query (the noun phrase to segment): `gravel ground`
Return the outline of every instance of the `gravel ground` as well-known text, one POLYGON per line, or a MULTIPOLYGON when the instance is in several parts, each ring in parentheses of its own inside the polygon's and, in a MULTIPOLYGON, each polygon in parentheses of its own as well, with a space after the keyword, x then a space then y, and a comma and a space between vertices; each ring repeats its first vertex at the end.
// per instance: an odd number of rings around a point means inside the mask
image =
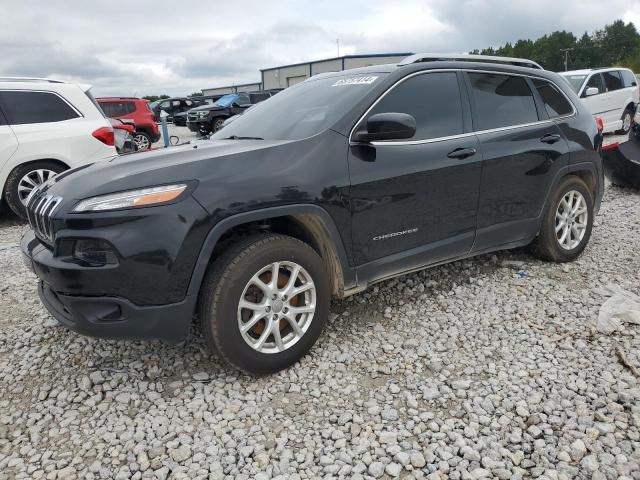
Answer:
POLYGON ((343 478, 516 479, 640 479, 640 380, 630 370, 640 366, 640 326, 629 325, 612 335, 598 334, 591 325, 614 285, 640 294, 640 194, 609 186, 590 244, 580 260, 563 266, 536 261, 523 250, 487 255, 409 275, 333 304, 331 320, 313 351, 292 369, 261 379, 239 374, 210 354, 198 338, 178 346, 138 342, 96 340, 69 332, 52 320, 37 299, 35 277, 24 268, 16 245, 26 226, 4 220, 0 226, 0 478, 93 479, 343 478), (631 369, 621 364, 615 350, 624 351, 631 369))

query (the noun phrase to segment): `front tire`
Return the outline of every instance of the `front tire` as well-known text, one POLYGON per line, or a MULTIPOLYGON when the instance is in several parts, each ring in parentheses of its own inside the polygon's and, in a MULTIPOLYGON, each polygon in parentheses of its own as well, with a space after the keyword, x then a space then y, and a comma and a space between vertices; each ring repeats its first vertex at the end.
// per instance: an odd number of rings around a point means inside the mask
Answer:
POLYGON ((48 179, 65 170, 65 167, 55 162, 47 160, 43 160, 21 165, 15 168, 9 175, 6 182, 5 191, 5 200, 10 209, 19 217, 23 219, 27 219, 26 208, 26 200, 31 191, 47 181, 48 179))
POLYGON ((282 235, 269 234, 248 237, 237 242, 214 261, 204 279, 200 296, 199 315, 203 334, 209 346, 235 367, 252 374, 266 374, 276 372, 292 365, 305 355, 318 338, 328 318, 330 297, 330 282, 324 263, 318 254, 308 245, 294 238, 282 235))
POLYGON ((592 194, 583 180, 574 176, 568 176, 562 180, 553 195, 544 217, 539 235, 532 244, 532 251, 538 258, 549 261, 561 263, 575 260, 582 252, 590 239, 593 223, 594 210, 593 206, 594 202, 592 194))
POLYGON ((214 133, 221 129, 225 120, 224 118, 217 118, 212 121, 211 126, 211 132, 214 133))

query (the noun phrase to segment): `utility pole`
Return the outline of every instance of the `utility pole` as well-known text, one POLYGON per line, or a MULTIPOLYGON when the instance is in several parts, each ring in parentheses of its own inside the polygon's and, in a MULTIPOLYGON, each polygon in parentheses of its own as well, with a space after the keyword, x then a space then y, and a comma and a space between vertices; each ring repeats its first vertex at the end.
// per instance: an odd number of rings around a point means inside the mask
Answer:
POLYGON ((340 57, 340 39, 338 38, 336 39, 337 49, 337 56, 340 57))
POLYGON ((569 48, 565 49, 562 49, 559 51, 564 52, 565 56, 564 64, 565 68, 565 72, 568 71, 568 52, 574 50, 574 48, 569 48))

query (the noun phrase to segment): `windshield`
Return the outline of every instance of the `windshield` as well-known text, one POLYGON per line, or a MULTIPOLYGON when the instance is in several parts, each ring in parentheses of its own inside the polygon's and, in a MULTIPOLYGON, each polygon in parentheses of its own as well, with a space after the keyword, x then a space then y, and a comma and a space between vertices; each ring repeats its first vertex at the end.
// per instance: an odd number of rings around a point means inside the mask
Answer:
POLYGON ((157 101, 152 101, 154 102, 150 102, 149 105, 150 108, 153 109, 161 102, 157 101))
POLYGON ((562 76, 576 93, 578 93, 587 75, 581 74, 570 74, 568 75, 562 75, 562 76))
POLYGON ((228 107, 232 105, 235 100, 237 99, 238 95, 234 94, 229 94, 223 96, 217 100, 214 104, 220 106, 224 107, 228 107))
POLYGON ((382 73, 372 74, 348 74, 308 80, 291 87, 264 101, 257 104, 232 123, 214 134, 212 139, 238 138, 249 137, 270 140, 296 140, 313 136, 330 127, 354 107, 386 74, 382 73))

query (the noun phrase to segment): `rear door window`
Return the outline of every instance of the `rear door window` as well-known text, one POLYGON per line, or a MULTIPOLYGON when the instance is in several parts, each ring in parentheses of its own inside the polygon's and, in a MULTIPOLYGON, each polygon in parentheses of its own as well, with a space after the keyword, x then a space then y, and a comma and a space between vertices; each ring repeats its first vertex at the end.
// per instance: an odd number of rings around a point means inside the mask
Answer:
POLYGON ((631 71, 627 70, 621 70, 620 73, 621 73, 625 89, 626 88, 636 86, 638 85, 638 81, 636 77, 631 71))
POLYGON ((607 92, 618 90, 623 88, 623 83, 619 71, 610 71, 604 72, 602 74, 604 80, 605 86, 607 92))
POLYGON ((558 89, 555 85, 547 81, 539 79, 531 79, 534 85, 543 101, 545 109, 550 118, 554 118, 565 115, 570 115, 573 111, 573 107, 567 99, 558 89))
POLYGON ((454 72, 421 74, 411 77, 401 83, 383 97, 374 107, 368 116, 380 113, 405 113, 413 116, 416 122, 416 133, 410 140, 424 140, 450 136, 463 133, 463 120, 462 105, 457 76, 454 72))
POLYGON ((474 102, 474 130, 479 131, 497 128, 521 125, 535 122, 539 120, 533 95, 524 77, 490 73, 468 73, 474 102))
POLYGON ((56 94, 49 92, 21 91, 5 91, 0 93, 0 103, 7 117, 8 122, 13 125, 58 122, 80 117, 80 114, 75 110, 64 100, 56 94))

